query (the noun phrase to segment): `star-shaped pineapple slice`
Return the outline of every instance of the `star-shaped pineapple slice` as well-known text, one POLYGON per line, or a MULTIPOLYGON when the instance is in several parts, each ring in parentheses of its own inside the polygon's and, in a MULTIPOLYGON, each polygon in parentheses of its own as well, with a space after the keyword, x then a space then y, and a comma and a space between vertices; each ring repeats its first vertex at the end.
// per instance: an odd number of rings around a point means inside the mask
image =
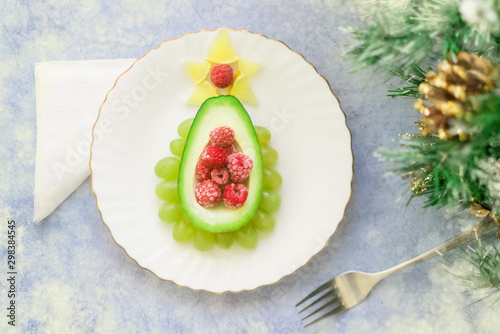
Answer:
POLYGON ((192 94, 188 100, 188 103, 192 105, 200 105, 207 99, 211 97, 217 96, 219 95, 215 87, 210 83, 206 80, 204 80, 199 84, 197 85, 195 90, 192 94))
POLYGON ((209 97, 227 94, 230 94, 236 97, 241 101, 256 105, 258 102, 248 82, 247 77, 253 74, 261 68, 263 64, 255 62, 239 57, 232 46, 228 33, 225 29, 220 29, 216 36, 209 45, 205 61, 194 61, 186 62, 186 66, 192 79, 196 83, 196 88, 188 100, 189 104, 199 105, 205 101, 209 97), (216 67, 229 65, 233 70, 233 75, 225 78, 230 82, 229 86, 222 86, 217 87, 212 81, 211 76, 211 71, 216 67))
POLYGON ((211 68, 211 63, 206 61, 190 61, 185 63, 186 66, 190 76, 195 83, 198 84, 205 80, 210 72, 211 68))
POLYGON ((230 88, 228 93, 238 98, 243 101, 247 102, 254 105, 258 105, 258 102, 245 76, 239 74, 235 80, 233 84, 230 88))
POLYGON ((244 58, 240 58, 238 61, 238 69, 242 76, 248 76, 254 73, 260 69, 263 65, 263 64, 251 61, 244 58))
POLYGON ((232 45, 228 34, 225 29, 221 29, 217 35, 211 43, 208 49, 206 60, 212 63, 225 64, 230 64, 236 62, 239 58, 236 53, 232 45))

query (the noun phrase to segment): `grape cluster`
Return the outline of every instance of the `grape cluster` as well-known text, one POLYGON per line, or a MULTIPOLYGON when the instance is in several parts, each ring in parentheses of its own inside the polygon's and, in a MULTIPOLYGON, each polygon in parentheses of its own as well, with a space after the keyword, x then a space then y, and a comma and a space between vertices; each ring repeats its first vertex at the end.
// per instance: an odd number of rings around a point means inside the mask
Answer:
MULTIPOLYGON (((180 160, 175 157, 167 157, 160 160, 155 167, 155 174, 163 180, 156 186, 156 195, 164 201, 159 210, 159 216, 162 221, 174 224, 172 234, 175 241, 182 243, 193 241, 193 245, 200 251, 205 251, 212 248, 214 244, 223 249, 230 248, 234 241, 242 247, 248 249, 256 248, 259 236, 257 231, 271 232, 275 225, 275 218, 272 213, 279 209, 282 199, 276 190, 282 185, 281 175, 271 167, 278 161, 278 152, 268 145, 271 138, 271 132, 265 127, 255 126, 256 131, 262 154, 263 164, 263 189, 259 207, 250 221, 238 230, 230 232, 211 233, 200 229, 191 223, 180 206, 177 191, 177 182, 180 160)), ((180 158, 183 152, 186 139, 193 121, 193 117, 182 122, 177 129, 180 138, 172 140, 170 146, 171 153, 180 158)))

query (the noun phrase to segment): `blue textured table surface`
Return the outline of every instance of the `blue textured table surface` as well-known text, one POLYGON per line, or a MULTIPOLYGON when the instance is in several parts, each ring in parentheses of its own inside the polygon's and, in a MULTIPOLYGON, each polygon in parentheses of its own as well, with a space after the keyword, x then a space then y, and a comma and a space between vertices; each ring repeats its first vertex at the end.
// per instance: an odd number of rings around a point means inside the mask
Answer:
POLYGON ((275 0, 262 3, 258 1, 129 1, 111 2, 101 0, 69 1, 3 1, 0 5, 0 110, 1 201, 0 248, 2 252, 0 287, 0 332, 47 333, 365 333, 492 333, 500 327, 500 320, 488 301, 469 306, 477 299, 462 292, 438 261, 433 260, 389 277, 378 285, 366 302, 348 312, 304 329, 294 306, 304 296, 323 282, 346 270, 379 271, 408 259, 452 236, 475 222, 470 216, 450 217, 443 212, 421 209, 422 201, 416 200, 406 207, 405 183, 396 177, 384 177, 390 167, 374 158, 373 153, 380 147, 396 147, 397 133, 411 132, 418 117, 410 102, 389 100, 386 96, 386 83, 369 71, 356 75, 350 75, 350 64, 340 56, 349 37, 338 30, 339 26, 361 24, 355 8, 341 0, 275 0), (29 224, 33 211, 33 185, 36 133, 34 63, 44 61, 125 58, 137 58, 166 40, 203 29, 214 29, 222 26, 256 32, 284 42, 292 49, 304 55, 330 83, 333 91, 339 98, 353 136, 353 149, 355 157, 353 195, 344 220, 326 249, 295 274, 272 286, 263 287, 253 292, 218 295, 192 291, 158 279, 153 274, 138 267, 113 240, 100 218, 88 180, 83 183, 58 209, 40 224, 29 224), (14 329, 7 324, 6 246, 7 219, 16 219, 18 248, 17 325, 14 329))

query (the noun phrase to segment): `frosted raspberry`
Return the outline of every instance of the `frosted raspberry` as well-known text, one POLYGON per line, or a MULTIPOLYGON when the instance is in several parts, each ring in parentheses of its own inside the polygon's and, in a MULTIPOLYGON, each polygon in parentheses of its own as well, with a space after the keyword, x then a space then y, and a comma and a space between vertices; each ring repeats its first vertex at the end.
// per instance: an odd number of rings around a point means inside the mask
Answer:
POLYGON ((227 159, 227 165, 228 171, 233 182, 241 182, 248 178, 253 166, 253 162, 251 158, 246 155, 242 153, 237 153, 230 155, 227 159))
POLYGON ((219 88, 223 89, 229 87, 233 82, 234 77, 233 74, 233 70, 230 65, 223 64, 221 65, 216 65, 216 66, 212 68, 210 75, 210 80, 212 81, 213 85, 219 88))
POLYGON ((208 167, 214 168, 223 167, 225 164, 227 160, 227 156, 221 148, 212 145, 205 148, 201 155, 200 160, 204 162, 208 167))
POLYGON ((238 184, 232 183, 225 187, 223 198, 223 201, 226 206, 233 209, 237 209, 241 207, 245 202, 247 198, 248 194, 248 189, 242 184, 238 184))
POLYGON ((202 181, 205 180, 209 180, 212 169, 213 168, 208 167, 204 162, 200 160, 197 165, 196 168, 196 177, 197 179, 202 181))
POLYGON ((222 196, 222 192, 217 183, 211 180, 206 180, 201 183, 196 187, 195 194, 197 202, 202 206, 206 208, 212 207, 216 205, 220 200, 222 196))
POLYGON ((217 147, 224 148, 228 146, 233 142, 235 135, 234 131, 228 126, 223 126, 216 128, 210 132, 210 137, 212 145, 219 146, 217 147))
POLYGON ((213 181, 220 185, 223 185, 227 183, 229 179, 229 176, 227 168, 223 167, 221 168, 213 169, 211 172, 211 177, 213 181))
POLYGON ((236 148, 235 150, 234 144, 233 146, 232 144, 228 146, 223 149, 227 156, 229 157, 229 155, 236 153, 237 153, 236 148))

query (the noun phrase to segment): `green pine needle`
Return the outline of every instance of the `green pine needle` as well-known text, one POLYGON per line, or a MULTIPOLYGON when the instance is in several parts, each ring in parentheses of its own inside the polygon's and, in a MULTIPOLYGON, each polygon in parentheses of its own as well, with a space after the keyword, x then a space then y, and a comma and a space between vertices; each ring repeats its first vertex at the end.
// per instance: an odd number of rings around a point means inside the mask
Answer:
POLYGON ((381 149, 376 154, 380 159, 392 162, 399 166, 393 172, 412 178, 413 197, 420 196, 426 196, 426 206, 453 207, 458 205, 469 206, 473 197, 480 203, 491 208, 495 214, 500 212, 500 194, 495 185, 496 179, 487 180, 488 177, 493 177, 490 172, 480 173, 485 160, 500 161, 500 96, 493 94, 487 94, 474 99, 473 104, 483 113, 477 114, 471 114, 460 121, 460 125, 470 136, 469 140, 461 141, 457 137, 442 140, 435 136, 422 137, 414 136, 404 136, 402 142, 402 148, 398 150, 381 149))
MULTIPOLYGON (((459 11, 459 1, 453 0, 354 0, 364 11, 364 17, 367 24, 361 28, 345 27, 344 30, 352 35, 353 40, 345 49, 344 55, 353 61, 354 72, 371 67, 376 70, 388 71, 390 75, 401 77, 406 81, 413 73, 416 67, 423 68, 427 64, 446 59, 448 55, 453 56, 461 51, 472 52, 491 58, 497 57, 500 44, 500 31, 484 31, 477 26, 467 24, 462 18, 459 11), (399 71, 404 75, 396 75, 399 71)), ((414 84, 398 88, 394 88, 389 91, 391 97, 418 97, 418 85, 414 84)), ((500 4, 497 11, 500 15, 500 4)))
MULTIPOLYGON (((388 97, 423 98, 418 88, 431 68, 427 66, 449 58, 454 59, 459 52, 463 51, 476 54, 491 60, 494 65, 500 65, 500 0, 488 1, 476 0, 477 11, 460 8, 463 2, 456 0, 351 0, 357 2, 359 8, 364 11, 364 26, 359 28, 345 27, 345 31, 351 34, 353 40, 345 49, 345 56, 353 62, 354 71, 370 68, 379 73, 386 72, 390 78, 395 77, 400 79, 401 83, 388 89, 388 97), (490 6, 486 11, 484 6, 490 6)), ((402 148, 398 150, 380 149, 376 155, 383 160, 390 161, 398 166, 393 172, 408 180, 413 193, 410 199, 419 196, 426 197, 426 206, 444 207, 467 206, 477 202, 496 215, 500 216, 500 90, 470 98, 470 109, 464 117, 455 119, 452 128, 461 130, 469 136, 464 140, 459 140, 456 136, 443 141, 435 136, 405 135, 402 141, 402 148)), ((463 284, 474 290, 491 290, 490 296, 495 296, 495 302, 500 300, 500 251, 495 247, 496 239, 488 247, 478 240, 476 246, 465 249, 457 257, 468 266, 458 265, 456 261, 449 268, 463 284)))
MULTIPOLYGON (((426 73, 421 67, 417 65, 413 65, 410 71, 410 73, 406 73, 402 68, 398 67, 394 67, 388 70, 390 75, 401 79, 408 84, 403 87, 393 87, 387 91, 389 92, 388 96, 392 98, 398 97, 405 98, 421 98, 423 97, 418 88, 421 83, 425 81, 425 77, 426 73)), ((430 67, 427 68, 427 72, 433 69, 430 67)))
POLYGON ((461 250, 450 257, 444 257, 446 261, 445 265, 445 269, 458 279, 459 283, 470 291, 482 291, 488 294, 486 298, 495 297, 492 305, 500 300, 500 252, 496 246, 495 236, 486 246, 479 238, 476 241, 475 247, 470 246, 466 248, 461 248, 461 250))

